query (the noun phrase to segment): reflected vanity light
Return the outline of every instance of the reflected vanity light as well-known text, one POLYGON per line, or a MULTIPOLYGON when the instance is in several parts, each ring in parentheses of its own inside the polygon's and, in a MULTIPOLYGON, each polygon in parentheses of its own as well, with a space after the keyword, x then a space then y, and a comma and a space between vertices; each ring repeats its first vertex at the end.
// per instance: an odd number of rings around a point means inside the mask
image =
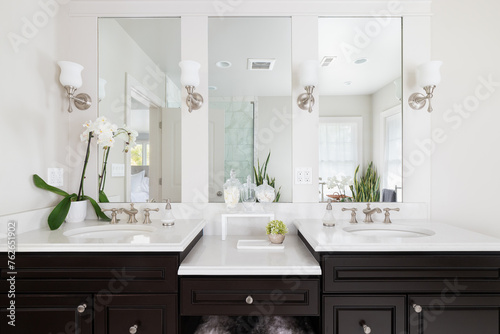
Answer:
POLYGON ((429 103, 427 111, 432 113, 433 109, 431 103, 431 101, 435 87, 439 84, 441 79, 440 72, 441 61, 430 61, 417 67, 416 74, 417 84, 423 88, 426 94, 418 93, 414 93, 409 97, 408 102, 411 108, 415 110, 420 110, 425 106, 427 99, 429 103))
POLYGON ((81 64, 68 61, 59 61, 56 63, 60 66, 61 71, 59 79, 61 84, 66 90, 69 100, 68 113, 73 111, 71 103, 72 101, 79 110, 86 110, 91 106, 92 102, 91 97, 85 93, 81 93, 75 96, 75 91, 82 86, 82 78, 81 73, 84 68, 81 64))
POLYGON ((299 95, 297 99, 297 103, 300 109, 307 110, 311 113, 315 102, 313 91, 318 81, 318 60, 307 60, 301 63, 299 71, 300 85, 304 87, 306 92, 299 95))
POLYGON ((195 87, 199 85, 200 80, 198 72, 200 68, 200 63, 190 60, 184 60, 179 63, 181 70, 181 85, 185 87, 187 91, 188 95, 186 99, 186 103, 189 109, 190 114, 194 110, 200 109, 203 104, 203 97, 198 93, 194 92, 195 87))

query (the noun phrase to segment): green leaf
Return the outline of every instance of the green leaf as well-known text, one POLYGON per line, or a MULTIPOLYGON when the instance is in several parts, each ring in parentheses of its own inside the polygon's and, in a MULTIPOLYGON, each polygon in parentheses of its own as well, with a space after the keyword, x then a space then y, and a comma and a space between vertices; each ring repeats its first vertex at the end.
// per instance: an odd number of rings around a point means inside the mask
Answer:
POLYGON ((48 225, 51 230, 55 230, 59 228, 64 221, 67 215, 70 208, 72 198, 76 198, 76 194, 72 194, 63 198, 59 204, 53 209, 48 218, 48 225))
POLYGON ((49 185, 40 177, 36 174, 34 174, 33 177, 33 181, 36 187, 46 190, 50 191, 64 197, 70 196, 68 193, 60 189, 49 185))
POLYGON ((103 190, 99 191, 99 202, 104 203, 109 203, 109 199, 108 199, 106 194, 102 191, 103 190))
POLYGON ((85 195, 81 198, 89 200, 93 207, 96 214, 99 218, 104 220, 106 221, 110 221, 111 219, 103 213, 100 207, 96 201, 90 197, 85 195))

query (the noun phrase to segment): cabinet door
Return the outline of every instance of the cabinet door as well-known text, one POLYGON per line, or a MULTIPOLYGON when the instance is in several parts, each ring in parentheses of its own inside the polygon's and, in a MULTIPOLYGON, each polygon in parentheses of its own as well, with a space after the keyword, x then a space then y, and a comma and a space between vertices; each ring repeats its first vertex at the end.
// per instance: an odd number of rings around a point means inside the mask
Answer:
POLYGON ((324 297, 323 318, 323 333, 328 334, 378 333, 391 334, 396 334, 403 333, 405 329, 405 296, 338 296, 332 295, 324 297))
POLYGON ((474 295, 462 296, 459 292, 455 293, 451 290, 447 290, 438 295, 414 296, 409 296, 409 320, 410 334, 440 334, 444 333, 463 334, 479 333, 482 334, 496 334, 500 333, 500 295, 492 295, 486 296, 474 295))
POLYGON ((28 295, 16 294, 15 298, 8 299, 7 294, 1 294, 0 299, 0 333, 17 333, 21 334, 32 333, 75 334, 92 334, 92 299, 90 295, 28 295), (12 308, 11 300, 15 302, 12 308))
POLYGON ((96 295, 94 302, 95 334, 122 334, 127 333, 150 334, 177 334, 177 295, 146 295, 142 294, 136 295, 110 295, 96 295))

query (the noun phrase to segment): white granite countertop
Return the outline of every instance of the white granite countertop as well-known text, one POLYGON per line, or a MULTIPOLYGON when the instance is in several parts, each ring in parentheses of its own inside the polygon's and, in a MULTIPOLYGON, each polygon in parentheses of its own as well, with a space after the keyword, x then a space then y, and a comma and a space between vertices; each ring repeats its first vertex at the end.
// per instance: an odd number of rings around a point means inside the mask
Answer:
POLYGON ((218 236, 204 236, 190 252, 181 264, 178 271, 178 275, 294 275, 321 275, 321 269, 318 263, 302 242, 297 235, 286 235, 283 249, 237 249, 238 240, 251 240, 260 239, 265 240, 267 236, 227 236, 226 240, 221 240, 221 235, 218 236))
MULTIPOLYGON (((103 252, 126 251, 139 252, 143 251, 154 252, 183 252, 205 225, 205 221, 201 219, 177 219, 174 226, 164 227, 160 220, 152 220, 152 224, 145 225, 140 223, 130 224, 123 222, 111 225, 107 222, 95 220, 88 220, 81 223, 65 223, 57 230, 51 231, 48 227, 19 234, 16 237, 16 252, 59 252, 63 251, 72 252, 103 252), (75 231, 80 233, 72 235, 75 231)), ((6 238, 1 238, 0 243, 0 250, 6 250, 6 238)))
POLYGON ((368 224, 361 222, 354 224, 344 221, 339 222, 333 227, 324 227, 321 220, 295 220, 294 224, 310 245, 317 252, 368 252, 375 251, 379 252, 386 251, 392 252, 399 251, 435 252, 474 251, 500 251, 500 239, 446 224, 427 221, 395 221, 391 224, 385 224, 378 222, 368 224), (365 227, 385 229, 391 229, 391 231, 378 231, 348 232, 343 229, 361 228, 365 227), (408 231, 416 231, 424 233, 418 236, 409 236, 404 234, 408 231), (397 229, 403 232, 398 234, 397 229), (425 235, 426 232, 433 235, 425 235))

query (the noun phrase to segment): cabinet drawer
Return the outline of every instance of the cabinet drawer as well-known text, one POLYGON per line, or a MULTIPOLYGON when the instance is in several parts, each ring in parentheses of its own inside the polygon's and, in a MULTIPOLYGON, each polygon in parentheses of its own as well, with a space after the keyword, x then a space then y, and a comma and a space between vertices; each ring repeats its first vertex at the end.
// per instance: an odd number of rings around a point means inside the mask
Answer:
POLYGON ((478 256, 470 255, 400 255, 377 255, 369 256, 329 255, 323 257, 324 281, 324 292, 426 292, 459 289, 463 292, 500 292, 500 255, 482 255, 478 256))
POLYGON ((182 278, 181 283, 181 315, 300 315, 319 315, 319 279, 292 280, 278 278, 274 279, 206 279, 182 278))
POLYGON ((95 328, 94 334, 119 334, 135 332, 139 334, 177 334, 177 295, 173 294, 167 295, 140 295, 96 295, 94 299, 95 328))
POLYGON ((404 333, 405 327, 405 296, 326 296, 324 299, 323 321, 324 325, 324 333, 329 334, 373 333, 404 333))
MULTIPOLYGON (((178 261, 177 256, 167 256, 147 253, 125 254, 110 253, 105 256, 101 253, 40 254, 22 253, 16 253, 16 289, 17 293, 24 292, 60 293, 65 292, 86 292, 90 293, 100 291, 113 293, 156 292, 177 292, 177 275, 178 261)), ((7 291, 7 271, 2 267, 0 286, 2 291, 7 291)))

